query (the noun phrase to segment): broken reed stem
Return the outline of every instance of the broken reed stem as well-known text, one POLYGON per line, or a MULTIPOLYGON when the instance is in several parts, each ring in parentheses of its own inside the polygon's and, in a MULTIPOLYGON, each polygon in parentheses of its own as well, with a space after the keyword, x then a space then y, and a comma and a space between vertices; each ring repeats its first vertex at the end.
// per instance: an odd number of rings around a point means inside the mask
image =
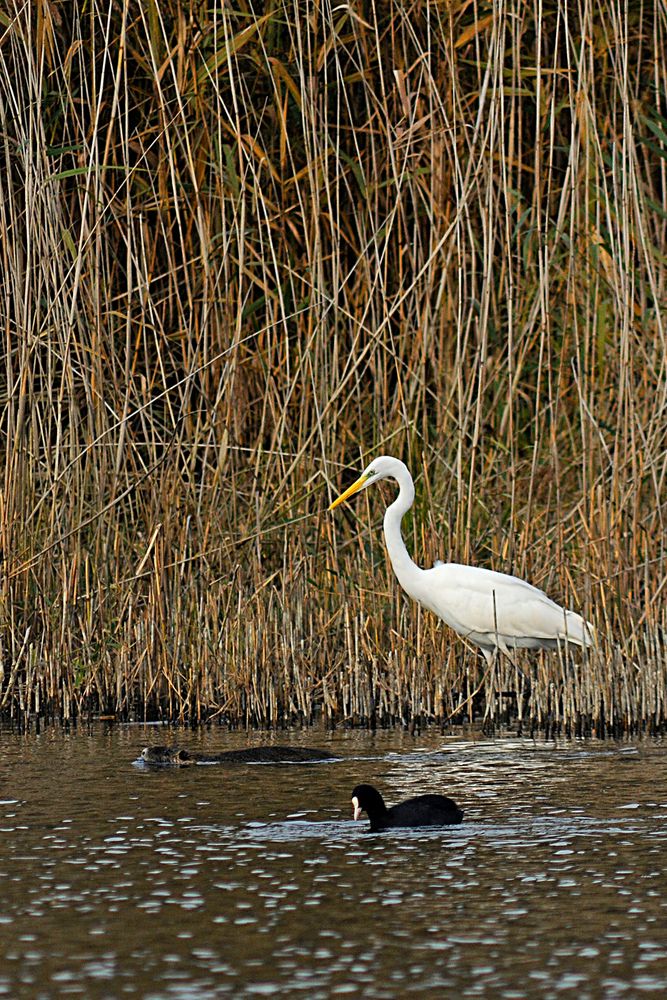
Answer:
POLYGON ((578 6, 384 4, 365 11, 282 0, 268 10, 234 10, 216 0, 197 11, 178 0, 132 9, 11 3, 0 17, 0 314, 6 347, 2 370, 3 481, 0 490, 0 702, 13 720, 91 713, 274 726, 317 718, 373 725, 479 720, 579 733, 657 729, 665 724, 667 346, 664 329, 667 150, 665 11, 585 1, 578 6), (417 502, 403 529, 417 562, 468 561, 523 575, 597 623, 602 647, 581 659, 552 656, 520 659, 532 679, 530 697, 521 675, 502 663, 488 678, 478 655, 401 596, 379 539, 382 502, 367 493, 335 520, 325 512, 328 500, 371 455, 400 454, 417 478, 417 502))

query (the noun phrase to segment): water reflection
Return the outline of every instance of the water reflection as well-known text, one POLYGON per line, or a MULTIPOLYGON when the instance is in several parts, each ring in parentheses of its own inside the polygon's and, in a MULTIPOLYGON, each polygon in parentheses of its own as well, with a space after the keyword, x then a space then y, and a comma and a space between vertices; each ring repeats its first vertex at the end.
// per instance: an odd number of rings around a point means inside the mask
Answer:
MULTIPOLYGON (((237 994, 257 996, 290 990, 314 998, 349 994, 380 998, 440 991, 502 997, 534 995, 629 996, 667 991, 666 873, 667 754, 662 743, 548 745, 516 740, 464 740, 428 734, 416 742, 404 734, 308 734, 291 738, 318 746, 329 739, 344 760, 320 765, 263 765, 149 769, 130 763, 153 735, 131 729, 69 736, 52 733, 39 738, 2 737, 0 821, 0 875, 2 882, 0 996, 54 995, 172 997, 237 994), (352 823, 349 795, 360 779, 379 785, 390 803, 427 790, 450 795, 467 811, 463 826, 369 834, 366 822, 352 823)), ((182 738, 191 748, 220 749, 223 737, 215 733, 182 738)), ((243 746, 246 736, 235 733, 225 744, 243 746)))

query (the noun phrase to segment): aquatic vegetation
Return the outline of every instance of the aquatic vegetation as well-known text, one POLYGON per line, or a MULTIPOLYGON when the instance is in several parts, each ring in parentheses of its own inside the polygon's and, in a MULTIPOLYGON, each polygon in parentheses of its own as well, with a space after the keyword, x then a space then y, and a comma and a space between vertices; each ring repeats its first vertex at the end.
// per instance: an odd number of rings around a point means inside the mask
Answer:
POLYGON ((541 7, 391 2, 356 10, 280 0, 270 6, 164 3, 96 9, 77 0, 65 6, 10 2, 0 16, 0 322, 3 332, 0 524, 0 712, 17 723, 94 714, 275 726, 312 721, 372 725, 469 722, 599 733, 663 727, 667 718, 665 553, 667 402, 665 288, 667 12, 620 4, 541 7), (594 622, 600 648, 572 657, 520 655, 521 671, 501 662, 490 672, 443 627, 404 600, 376 538, 381 511, 363 500, 336 523, 325 509, 349 473, 383 450, 402 456, 416 475, 416 504, 402 526, 413 558, 424 566, 442 558, 516 574, 594 622))

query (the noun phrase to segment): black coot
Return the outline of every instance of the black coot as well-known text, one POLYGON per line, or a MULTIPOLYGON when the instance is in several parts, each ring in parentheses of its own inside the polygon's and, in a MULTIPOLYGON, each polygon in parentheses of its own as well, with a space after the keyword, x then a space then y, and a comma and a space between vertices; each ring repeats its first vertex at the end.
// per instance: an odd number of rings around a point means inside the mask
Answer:
POLYGON ((374 787, 368 784, 360 784, 355 787, 352 794, 352 802, 354 809, 354 820, 359 819, 362 812, 366 812, 370 820, 370 831, 378 831, 390 828, 435 826, 451 825, 461 823, 464 814, 452 799, 440 795, 428 794, 415 797, 394 806, 387 808, 380 792, 374 787))

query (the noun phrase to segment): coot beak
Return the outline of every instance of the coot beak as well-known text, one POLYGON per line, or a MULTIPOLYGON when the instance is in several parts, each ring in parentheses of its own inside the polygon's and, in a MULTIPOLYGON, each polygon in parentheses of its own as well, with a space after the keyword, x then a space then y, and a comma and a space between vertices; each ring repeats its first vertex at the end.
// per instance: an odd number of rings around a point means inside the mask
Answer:
POLYGON ((359 804, 357 797, 356 796, 351 799, 352 803, 354 812, 353 817, 355 821, 359 820, 361 816, 362 810, 359 804))

